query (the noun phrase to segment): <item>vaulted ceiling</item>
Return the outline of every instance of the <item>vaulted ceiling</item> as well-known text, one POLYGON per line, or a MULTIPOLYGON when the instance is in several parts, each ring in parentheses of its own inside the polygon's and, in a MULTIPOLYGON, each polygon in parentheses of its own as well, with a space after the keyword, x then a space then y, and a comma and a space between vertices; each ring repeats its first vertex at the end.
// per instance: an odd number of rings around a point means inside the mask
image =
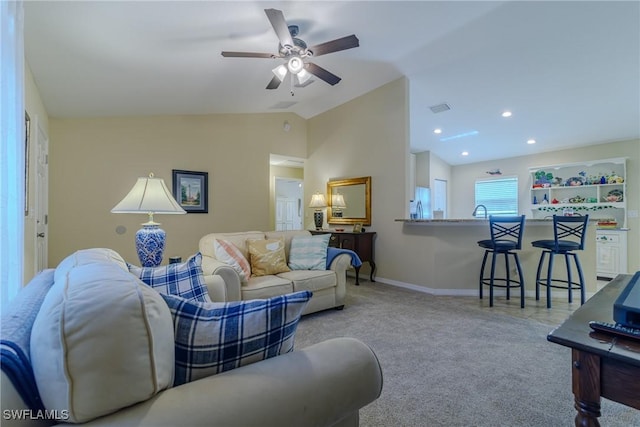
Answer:
POLYGON ((479 1, 194 1, 26 1, 25 6, 25 53, 47 111, 53 117, 85 117, 138 115, 292 112, 308 119, 405 75, 410 82, 411 150, 417 152, 429 150, 453 165, 620 140, 640 139, 640 3, 635 1, 513 1, 501 2, 479 1), (288 23, 300 26, 299 37, 310 46, 352 34, 358 36, 360 47, 316 57, 312 61, 342 78, 334 87, 316 78, 313 83, 300 89, 283 83, 277 90, 265 90, 282 59, 250 58, 222 58, 222 50, 278 53, 278 39, 263 9, 281 9, 288 23), (431 107, 444 104, 450 109, 434 114, 431 107), (500 116, 505 109, 513 113, 508 119, 500 116))

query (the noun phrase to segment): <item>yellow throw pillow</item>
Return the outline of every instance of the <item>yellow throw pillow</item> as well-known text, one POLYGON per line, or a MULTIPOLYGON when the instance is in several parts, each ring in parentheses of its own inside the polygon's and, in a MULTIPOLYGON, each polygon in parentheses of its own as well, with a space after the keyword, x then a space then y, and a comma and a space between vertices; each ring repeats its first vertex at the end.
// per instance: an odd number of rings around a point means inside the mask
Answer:
POLYGON ((286 263, 284 237, 277 239, 249 239, 248 244, 250 259, 252 276, 260 276, 276 274, 291 271, 286 263))

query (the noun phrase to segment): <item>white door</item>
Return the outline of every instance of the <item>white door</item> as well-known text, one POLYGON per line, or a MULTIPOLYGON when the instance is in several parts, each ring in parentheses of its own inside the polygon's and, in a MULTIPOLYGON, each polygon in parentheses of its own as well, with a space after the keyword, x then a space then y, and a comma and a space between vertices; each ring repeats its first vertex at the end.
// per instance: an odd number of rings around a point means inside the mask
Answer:
POLYGON ((447 180, 434 179, 434 183, 433 200, 434 218, 440 217, 443 218, 447 218, 447 180))
POLYGON ((48 146, 49 142, 47 134, 43 129, 37 116, 34 119, 36 159, 35 166, 36 170, 35 179, 35 219, 36 223, 35 230, 35 273, 42 271, 48 267, 48 165, 48 146))
POLYGON ((301 218, 298 207, 300 199, 284 198, 278 198, 276 202, 276 231, 289 230, 301 230, 301 218))
POLYGON ((276 230, 303 230, 303 180, 292 178, 281 178, 275 177, 275 220, 276 230))

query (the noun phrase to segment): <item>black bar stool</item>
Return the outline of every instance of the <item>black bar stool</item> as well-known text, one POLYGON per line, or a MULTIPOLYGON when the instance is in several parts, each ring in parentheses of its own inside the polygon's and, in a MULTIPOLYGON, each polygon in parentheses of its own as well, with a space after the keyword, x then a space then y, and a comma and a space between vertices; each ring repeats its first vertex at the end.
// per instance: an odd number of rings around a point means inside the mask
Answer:
POLYGON ((489 218, 491 239, 478 241, 478 245, 485 249, 480 275, 479 288, 479 297, 483 300, 483 286, 488 285, 490 292, 490 307, 493 307, 494 286, 504 288, 506 288, 506 299, 510 300, 510 291, 512 287, 520 287, 521 308, 524 308, 525 303, 524 296, 524 280, 521 266, 518 255, 516 251, 521 249, 522 240, 524 229, 525 216, 497 216, 491 215, 489 218), (506 275, 506 278, 495 278, 496 258, 498 254, 504 254, 506 275), (520 281, 512 280, 510 276, 509 255, 513 255, 520 281), (490 277, 483 277, 488 256, 491 252, 492 256, 490 277), (494 283, 496 282, 504 282, 504 285, 494 283))
POLYGON ((563 216, 553 215, 553 222, 554 240, 534 240, 531 245, 543 249, 538 265, 536 277, 536 300, 540 299, 540 286, 546 286, 547 308, 551 308, 551 288, 568 289, 568 302, 572 303, 572 289, 580 289, 582 305, 585 301, 585 286, 584 277, 578 257, 574 251, 583 250, 584 246, 589 215, 579 216, 563 216), (554 255, 564 255, 568 280, 553 278, 554 255), (570 257, 573 258, 580 282, 573 282, 572 277, 570 257), (542 267, 547 253, 549 257, 546 278, 541 278, 542 267))

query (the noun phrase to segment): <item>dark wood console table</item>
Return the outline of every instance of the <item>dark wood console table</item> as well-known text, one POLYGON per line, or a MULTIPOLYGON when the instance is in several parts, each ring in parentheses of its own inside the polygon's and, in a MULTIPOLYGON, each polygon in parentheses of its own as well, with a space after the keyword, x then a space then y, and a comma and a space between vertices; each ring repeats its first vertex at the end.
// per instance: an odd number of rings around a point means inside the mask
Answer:
POLYGON ((577 414, 575 421, 575 426, 599 426, 601 396, 640 410, 640 341, 592 331, 588 322, 594 320, 613 323, 613 303, 633 276, 629 275, 619 275, 578 309, 561 325, 548 335, 547 340, 572 348, 572 386, 577 414))
MULTIPOLYGON (((371 268, 370 277, 370 281, 374 282, 374 275, 376 267, 374 259, 374 240, 376 236, 376 232, 363 232, 359 233, 315 230, 311 230, 311 234, 332 234, 329 242, 329 246, 351 250, 355 252, 363 263, 368 262, 371 268)), ((355 285, 359 285, 359 273, 360 267, 355 267, 356 279, 355 285)))

